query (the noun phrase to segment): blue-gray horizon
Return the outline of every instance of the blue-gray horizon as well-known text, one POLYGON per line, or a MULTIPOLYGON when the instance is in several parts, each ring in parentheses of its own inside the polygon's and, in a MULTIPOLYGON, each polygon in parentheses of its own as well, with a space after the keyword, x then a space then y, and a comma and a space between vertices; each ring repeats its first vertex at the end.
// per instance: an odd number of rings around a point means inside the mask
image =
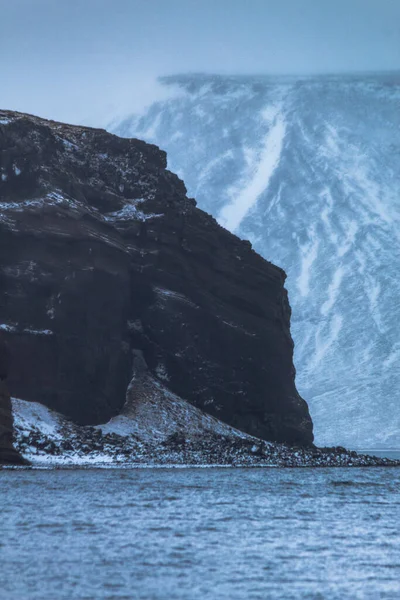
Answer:
POLYGON ((199 73, 229 75, 269 76, 286 75, 295 76, 325 74, 393 71, 400 70, 400 3, 395 0, 296 0, 253 0, 247 3, 242 0, 112 0, 61 1, 47 0, 0 0, 0 52, 3 59, 0 92, 0 106, 65 121, 103 124, 107 118, 140 108, 162 92, 156 78, 179 73, 199 73))

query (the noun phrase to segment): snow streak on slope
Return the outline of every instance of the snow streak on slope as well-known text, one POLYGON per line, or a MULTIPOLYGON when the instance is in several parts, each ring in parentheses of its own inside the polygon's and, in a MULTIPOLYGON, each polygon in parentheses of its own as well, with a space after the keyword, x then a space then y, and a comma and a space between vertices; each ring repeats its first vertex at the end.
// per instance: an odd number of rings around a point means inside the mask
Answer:
POLYGON ((300 392, 310 405, 318 444, 341 444, 358 447, 400 446, 400 281, 398 275, 400 259, 400 74, 356 77, 318 77, 307 79, 247 77, 193 76, 169 78, 163 82, 167 86, 180 87, 182 94, 164 102, 155 102, 144 114, 131 116, 112 127, 120 135, 144 137, 151 132, 149 140, 167 150, 170 169, 178 172, 199 204, 237 234, 250 240, 257 251, 287 271, 298 386, 300 392))
POLYGON ((264 112, 263 116, 269 127, 262 144, 259 157, 255 156, 257 151, 245 148, 246 164, 245 174, 242 182, 237 186, 230 188, 228 192, 232 199, 231 203, 222 208, 219 218, 220 224, 233 232, 237 230, 240 224, 249 211, 256 203, 261 194, 266 191, 272 175, 279 162, 285 131, 285 123, 280 113, 279 107, 273 108, 264 112))

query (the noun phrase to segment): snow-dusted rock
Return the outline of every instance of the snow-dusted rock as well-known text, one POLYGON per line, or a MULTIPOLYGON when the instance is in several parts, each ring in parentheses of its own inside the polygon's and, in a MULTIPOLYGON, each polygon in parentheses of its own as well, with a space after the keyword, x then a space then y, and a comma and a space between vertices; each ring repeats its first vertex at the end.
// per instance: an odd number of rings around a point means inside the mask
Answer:
MULTIPOLYGON (((250 245, 228 232, 187 197, 184 182, 166 169, 166 153, 137 139, 123 139, 100 130, 62 124, 8 111, 0 112, 0 118, 8 122, 0 127, 1 172, 7 176, 0 183, 0 335, 7 338, 13 356, 8 385, 13 396, 40 403, 82 425, 98 425, 120 416, 132 376, 133 351, 142 352, 151 373, 174 396, 163 395, 171 416, 171 397, 176 397, 234 427, 262 439, 301 444, 312 443, 312 424, 307 407, 296 391, 292 358, 293 346, 290 334, 290 309, 284 287, 285 272, 255 254, 250 245)), ((163 407, 159 402, 153 422, 156 430, 163 431, 163 407)), ((179 404, 183 420, 195 423, 194 411, 179 404)), ((142 405, 141 428, 149 416, 142 405)))

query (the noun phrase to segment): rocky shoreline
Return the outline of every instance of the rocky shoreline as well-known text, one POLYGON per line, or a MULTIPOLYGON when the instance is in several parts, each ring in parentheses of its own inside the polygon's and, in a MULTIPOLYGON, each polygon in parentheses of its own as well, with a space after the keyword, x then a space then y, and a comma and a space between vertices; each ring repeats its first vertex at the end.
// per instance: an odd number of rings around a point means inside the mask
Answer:
POLYGON ((81 427, 65 422, 61 437, 56 437, 33 427, 29 431, 16 424, 14 444, 17 451, 34 466, 69 467, 148 467, 191 466, 274 467, 400 467, 400 461, 360 454, 341 447, 328 448, 304 447, 290 447, 286 445, 269 443, 249 436, 239 437, 209 433, 201 436, 193 436, 189 439, 178 433, 174 433, 161 442, 154 443, 141 440, 135 435, 120 435, 116 433, 103 433, 100 427, 81 427))

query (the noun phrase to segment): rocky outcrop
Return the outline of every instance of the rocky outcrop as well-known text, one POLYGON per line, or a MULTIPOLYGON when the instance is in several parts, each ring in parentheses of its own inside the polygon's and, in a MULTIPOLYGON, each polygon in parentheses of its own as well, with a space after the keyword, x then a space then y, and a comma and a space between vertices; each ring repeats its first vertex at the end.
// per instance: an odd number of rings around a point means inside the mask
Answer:
POLYGON ((141 352, 152 376, 179 397, 236 428, 265 440, 307 445, 313 443, 312 424, 306 404, 295 388, 289 304, 284 286, 285 272, 255 254, 250 245, 221 228, 213 218, 197 208, 194 200, 187 198, 184 183, 166 169, 166 154, 156 147, 134 139, 121 139, 102 130, 70 126, 12 112, 0 112, 0 324, 15 357, 10 367, 9 386, 13 396, 41 403, 83 425, 103 423, 121 413, 132 376, 133 352, 141 352))
POLYGON ((0 465, 9 464, 25 464, 26 462, 13 447, 13 421, 11 401, 10 396, 5 381, 8 372, 9 352, 6 343, 0 338, 0 465))

